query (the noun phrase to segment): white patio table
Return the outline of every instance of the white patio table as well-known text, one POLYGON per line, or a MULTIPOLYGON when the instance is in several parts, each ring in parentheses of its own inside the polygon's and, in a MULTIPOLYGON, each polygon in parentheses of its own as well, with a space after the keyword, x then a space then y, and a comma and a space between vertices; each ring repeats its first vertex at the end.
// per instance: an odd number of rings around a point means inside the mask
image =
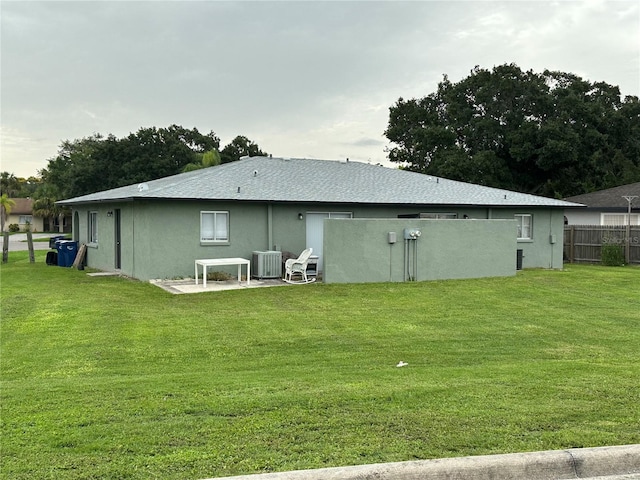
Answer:
POLYGON ((198 265, 202 266, 203 270, 203 288, 206 288, 207 280, 207 268, 211 266, 236 265, 238 266, 238 281, 241 282, 241 271, 242 265, 246 265, 247 273, 247 286, 250 286, 250 260, 242 258, 218 258, 216 259, 201 259, 195 260, 195 283, 198 284, 198 265))

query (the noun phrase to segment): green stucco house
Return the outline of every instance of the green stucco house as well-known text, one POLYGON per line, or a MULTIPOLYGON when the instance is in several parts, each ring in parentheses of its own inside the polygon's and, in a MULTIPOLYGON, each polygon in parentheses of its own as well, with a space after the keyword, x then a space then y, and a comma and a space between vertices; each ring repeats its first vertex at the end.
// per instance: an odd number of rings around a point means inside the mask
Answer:
POLYGON ((195 259, 241 257, 250 259, 255 251, 281 251, 296 254, 311 246, 318 257, 318 266, 326 282, 400 281, 514 275, 517 267, 562 268, 563 209, 580 206, 569 202, 438 178, 417 173, 357 162, 261 157, 250 157, 231 163, 61 201, 62 205, 73 207, 73 238, 87 246, 87 266, 106 271, 115 271, 142 280, 193 276, 195 259))

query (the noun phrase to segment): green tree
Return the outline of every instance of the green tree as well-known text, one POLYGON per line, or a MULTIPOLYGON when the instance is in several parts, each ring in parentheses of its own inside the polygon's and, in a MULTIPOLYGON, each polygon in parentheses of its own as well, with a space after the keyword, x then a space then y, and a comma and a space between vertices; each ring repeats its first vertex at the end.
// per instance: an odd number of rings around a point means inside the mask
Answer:
POLYGON ((5 171, 0 173, 0 192, 4 193, 10 198, 17 198, 20 191, 20 180, 12 173, 11 173, 5 171))
POLYGON ((200 134, 195 128, 190 130, 172 124, 169 128, 144 128, 122 140, 120 147, 120 158, 122 162, 122 175, 120 185, 142 182, 180 173, 187 164, 197 162, 197 154, 219 148, 219 140, 212 131, 206 135, 200 134))
POLYGON ((267 153, 262 151, 257 144, 248 139, 247 137, 239 135, 234 138, 229 144, 224 147, 220 153, 222 163, 228 163, 234 161, 240 160, 241 157, 248 156, 264 156, 268 155, 267 153))
POLYGON ((28 178, 16 177, 13 173, 5 172, 0 173, 0 191, 7 194, 10 198, 26 198, 31 197, 42 182, 40 178, 32 176, 28 178))
POLYGON ((44 183, 50 188, 58 192, 61 199, 93 192, 100 190, 102 186, 108 183, 109 170, 107 166, 100 167, 97 152, 104 139, 101 135, 96 134, 92 136, 71 141, 67 140, 63 141, 56 156, 48 161, 47 167, 39 172, 44 183))
POLYGON ((15 202, 11 199, 10 199, 6 193, 2 193, 0 196, 0 231, 4 232, 5 228, 5 224, 6 218, 10 213, 13 206, 15 206, 15 202))
POLYGON ((475 67, 468 77, 454 84, 445 76, 435 92, 421 99, 400 100, 390 108, 389 123, 384 135, 395 144, 389 151, 389 159, 410 170, 496 187, 557 197, 563 197, 640 180, 640 119, 638 97, 628 97, 621 101, 619 88, 602 82, 590 83, 571 73, 545 71, 541 74, 522 70, 514 64, 495 66, 491 71, 475 67))
POLYGON ((42 183, 42 179, 34 176, 29 176, 31 177, 25 178, 20 177, 18 180, 20 185, 20 189, 18 193, 18 198, 25 198, 32 197, 37 189, 39 188, 42 183))
POLYGON ((112 135, 105 137, 99 134, 84 138, 62 143, 56 156, 48 161, 47 167, 40 172, 43 182, 55 188, 61 198, 68 198, 122 186, 156 179, 179 173, 190 163, 196 163, 205 152, 219 149, 219 140, 213 132, 202 134, 195 129, 189 130, 175 124, 165 128, 142 128, 126 137, 119 139, 112 135))

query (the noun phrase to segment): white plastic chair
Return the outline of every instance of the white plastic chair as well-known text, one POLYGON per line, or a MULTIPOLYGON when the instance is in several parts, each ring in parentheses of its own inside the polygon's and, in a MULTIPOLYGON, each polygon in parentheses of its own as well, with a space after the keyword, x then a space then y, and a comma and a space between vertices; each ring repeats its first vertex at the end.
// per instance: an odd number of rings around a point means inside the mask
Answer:
POLYGON ((309 279, 306 272, 308 262, 313 250, 310 248, 306 248, 297 259, 288 259, 285 263, 285 276, 284 281, 288 283, 310 283, 316 280, 315 278, 309 279), (291 278, 295 275, 299 275, 302 279, 295 281, 291 278))

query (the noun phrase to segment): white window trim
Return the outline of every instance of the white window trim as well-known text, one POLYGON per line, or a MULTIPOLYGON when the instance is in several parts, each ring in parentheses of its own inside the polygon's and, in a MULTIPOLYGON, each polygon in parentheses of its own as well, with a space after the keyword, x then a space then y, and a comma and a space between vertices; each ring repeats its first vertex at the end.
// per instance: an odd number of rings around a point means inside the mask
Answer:
POLYGON ((427 212, 425 213, 420 213, 418 218, 425 219, 438 219, 445 220, 454 219, 458 219, 458 213, 442 212, 427 212))
POLYGON ((203 245, 224 245, 230 243, 230 216, 229 211, 200 211, 200 243, 203 245), (213 238, 209 239, 203 239, 203 216, 209 214, 213 214, 214 218, 213 234, 213 238), (216 238, 217 224, 219 214, 221 217, 222 215, 226 216, 226 224, 225 228, 226 232, 226 238, 216 238))
MULTIPOLYGON (((615 226, 617 225, 624 226, 628 225, 628 213, 601 213, 601 220, 600 224, 603 226, 615 226), (615 217, 615 221, 613 223, 611 222, 615 217), (606 217, 610 217, 606 220, 605 219, 606 217)), ((640 225, 640 214, 631 213, 631 225, 634 226, 640 225)))
POLYGON ((98 244, 98 211, 88 211, 88 233, 87 238, 88 244, 94 246, 98 244))
POLYGON ((19 218, 18 223, 22 225, 27 224, 27 223, 32 224, 33 222, 33 216, 31 215, 20 215, 19 218))
POLYGON ((521 242, 533 242, 533 214, 515 214, 514 216, 518 221, 518 218, 524 220, 524 218, 529 218, 529 236, 521 236, 523 223, 518 223, 518 228, 520 231, 517 236, 517 240, 521 242))
POLYGON ((308 211, 307 214, 319 214, 328 215, 327 218, 354 218, 353 216, 353 212, 346 211, 340 212, 342 211, 308 211), (348 215, 348 217, 344 216, 348 215))

